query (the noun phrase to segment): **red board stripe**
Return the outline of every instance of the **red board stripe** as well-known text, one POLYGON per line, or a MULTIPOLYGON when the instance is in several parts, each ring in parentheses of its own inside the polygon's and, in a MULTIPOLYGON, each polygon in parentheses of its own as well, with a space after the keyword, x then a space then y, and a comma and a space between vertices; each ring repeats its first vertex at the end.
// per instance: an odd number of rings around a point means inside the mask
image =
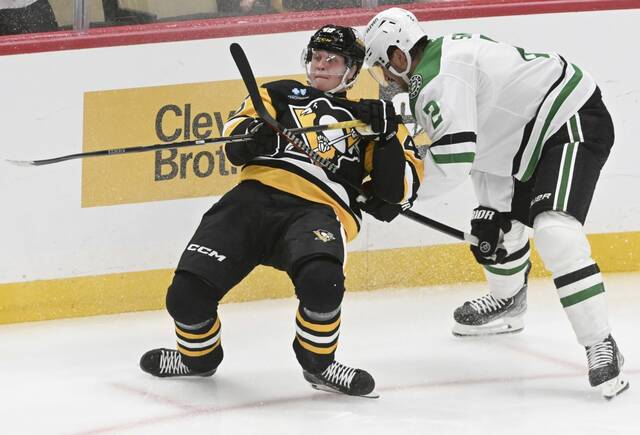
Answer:
MULTIPOLYGON (((380 7, 375 9, 364 9, 360 8, 303 12, 295 12, 257 16, 221 18, 168 23, 98 28, 82 33, 68 31, 0 37, 0 55, 18 54, 40 52, 179 41, 312 30, 328 23, 357 26, 366 24, 375 13, 386 7, 380 7)), ((464 18, 570 12, 627 9, 640 9, 640 0, 556 0, 534 1, 482 0, 467 0, 454 2, 440 1, 402 6, 413 11, 421 21, 429 21, 464 18)))

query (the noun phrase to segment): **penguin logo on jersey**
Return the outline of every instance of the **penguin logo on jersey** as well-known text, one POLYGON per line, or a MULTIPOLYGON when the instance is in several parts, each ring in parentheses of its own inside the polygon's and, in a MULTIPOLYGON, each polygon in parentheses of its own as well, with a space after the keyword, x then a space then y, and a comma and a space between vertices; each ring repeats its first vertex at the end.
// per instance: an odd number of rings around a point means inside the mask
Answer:
MULTIPOLYGON (((361 138, 354 129, 336 129, 306 134, 301 136, 308 145, 322 157, 330 161, 339 167, 342 161, 356 162, 360 160, 358 144, 361 138)), ((346 109, 332 104, 327 98, 318 98, 303 106, 290 106, 293 117, 299 127, 306 127, 329 124, 346 121, 350 121, 354 119, 353 115, 346 109)))
POLYGON ((313 233, 316 237, 315 236, 315 240, 319 240, 326 243, 327 242, 335 240, 335 236, 330 232, 322 229, 318 229, 313 231, 313 233))

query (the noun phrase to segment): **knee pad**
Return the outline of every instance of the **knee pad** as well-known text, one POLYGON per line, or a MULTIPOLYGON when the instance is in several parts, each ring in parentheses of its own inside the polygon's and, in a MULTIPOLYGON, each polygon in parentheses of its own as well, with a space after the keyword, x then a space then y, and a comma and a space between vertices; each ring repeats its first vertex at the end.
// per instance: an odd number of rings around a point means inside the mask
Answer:
POLYGON ((296 293, 302 305, 309 310, 318 313, 325 313, 330 312, 338 308, 341 304, 345 289, 344 284, 344 276, 342 266, 338 261, 330 257, 316 257, 305 262, 298 267, 293 277, 293 281, 296 293))
POLYGON ((548 211, 537 215, 533 225, 536 248, 546 267, 554 277, 562 275, 592 264, 591 249, 581 224, 577 219, 567 214, 554 211, 548 211))
POLYGON ((215 317, 221 292, 216 288, 209 284, 199 277, 189 272, 183 271, 179 271, 175 273, 171 286, 169 286, 166 298, 166 307, 170 315, 178 322, 188 325, 193 325, 206 321, 215 317))

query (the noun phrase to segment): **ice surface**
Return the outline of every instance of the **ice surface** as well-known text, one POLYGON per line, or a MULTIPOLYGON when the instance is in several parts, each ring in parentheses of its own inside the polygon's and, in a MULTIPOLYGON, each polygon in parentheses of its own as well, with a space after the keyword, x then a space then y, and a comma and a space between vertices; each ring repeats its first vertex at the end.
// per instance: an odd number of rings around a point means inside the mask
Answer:
POLYGON ((450 333, 452 309, 467 298, 483 295, 484 287, 478 284, 346 294, 337 360, 368 370, 376 379, 380 399, 363 399, 316 391, 305 384, 291 348, 296 301, 292 299, 221 305, 220 309, 225 359, 213 378, 156 379, 140 371, 137 360, 148 348, 174 346, 173 327, 167 313, 161 311, 0 326, 0 342, 3 350, 0 366, 2 434, 340 434, 458 434, 564 434, 640 434, 640 350, 639 331, 640 274, 605 275, 612 331, 626 359, 625 371, 632 385, 629 391, 608 402, 587 384, 585 351, 578 345, 549 278, 531 280, 525 330, 521 334, 484 338, 456 338, 450 333))

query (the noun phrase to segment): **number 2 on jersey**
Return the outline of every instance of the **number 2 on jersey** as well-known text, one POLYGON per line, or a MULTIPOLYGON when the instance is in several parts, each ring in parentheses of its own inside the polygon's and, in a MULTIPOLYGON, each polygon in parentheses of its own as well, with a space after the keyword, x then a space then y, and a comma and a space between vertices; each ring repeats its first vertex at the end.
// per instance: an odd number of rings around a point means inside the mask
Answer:
POLYGON ((442 121, 442 117, 440 113, 440 108, 438 104, 435 100, 431 100, 424 108, 424 112, 430 117, 432 122, 432 126, 434 130, 440 125, 442 121))

